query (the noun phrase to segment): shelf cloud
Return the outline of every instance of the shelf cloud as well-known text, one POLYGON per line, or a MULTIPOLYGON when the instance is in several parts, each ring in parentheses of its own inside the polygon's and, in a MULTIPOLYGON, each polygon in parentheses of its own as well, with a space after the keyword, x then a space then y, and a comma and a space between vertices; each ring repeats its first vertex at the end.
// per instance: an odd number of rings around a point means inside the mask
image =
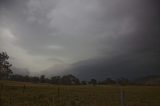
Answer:
POLYGON ((26 69, 31 75, 46 74, 44 75, 69 74, 74 74, 86 80, 89 77, 99 78, 112 77, 133 77, 150 74, 160 74, 160 47, 159 49, 160 41, 160 14, 159 16, 160 7, 159 6, 160 2, 151 0, 78 0, 8 0, 0 0, 0 51, 6 51, 11 56, 10 60, 16 69, 26 69))

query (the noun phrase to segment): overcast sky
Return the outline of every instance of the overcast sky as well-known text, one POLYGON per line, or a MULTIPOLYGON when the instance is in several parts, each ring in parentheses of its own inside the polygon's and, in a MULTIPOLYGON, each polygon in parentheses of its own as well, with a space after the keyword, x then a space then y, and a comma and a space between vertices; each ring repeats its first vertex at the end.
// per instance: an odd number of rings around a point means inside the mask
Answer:
POLYGON ((33 75, 42 73, 48 75, 53 75, 65 73, 72 73, 85 79, 88 77, 94 77, 98 78, 105 77, 113 77, 132 76, 150 74, 160 74, 160 16, 159 14, 160 10, 158 1, 148 0, 0 0, 0 51, 6 51, 11 56, 10 60, 13 65, 13 71, 33 75))

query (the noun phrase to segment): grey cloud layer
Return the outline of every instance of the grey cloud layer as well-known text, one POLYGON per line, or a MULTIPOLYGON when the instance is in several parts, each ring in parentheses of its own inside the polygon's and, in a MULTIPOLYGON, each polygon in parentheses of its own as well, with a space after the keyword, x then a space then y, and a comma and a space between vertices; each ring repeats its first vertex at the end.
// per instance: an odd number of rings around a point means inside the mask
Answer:
MULTIPOLYGON (((1 48, 5 49, 10 52, 11 56, 14 58, 13 61, 17 67, 28 68, 34 72, 38 72, 44 70, 48 73, 56 73, 62 70, 64 73, 65 68, 58 68, 60 63, 61 67, 66 67, 66 73, 74 73, 86 77, 87 73, 96 73, 92 77, 96 77, 97 73, 106 76, 109 72, 111 77, 116 73, 124 73, 128 70, 139 71, 145 72, 146 69, 151 70, 157 67, 155 70, 159 69, 157 61, 160 59, 159 53, 160 51, 158 46, 160 38, 159 23, 159 17, 158 13, 159 11, 158 2, 149 0, 109 0, 45 0, 15 0, 14 2, 11 0, 2 0, 0 3, 0 40, 1 48), (117 66, 124 68, 109 68, 112 66, 117 66), (142 65, 141 62, 146 60, 148 61, 142 65), (130 67, 125 68, 128 62, 130 67), (8 36, 4 37, 8 30, 8 36), (17 50, 10 49, 11 47, 17 49, 17 50), (121 61, 117 65, 117 60, 121 61), (9 43, 1 43, 5 41, 9 43), (14 52, 18 51, 18 55, 14 52), (94 65, 94 69, 90 68, 94 65), (9 38, 10 35, 14 38, 9 38), (95 64, 91 65, 93 61, 95 64), (156 63, 156 66, 152 65, 156 63)), ((153 73, 147 71, 147 73, 153 73)))

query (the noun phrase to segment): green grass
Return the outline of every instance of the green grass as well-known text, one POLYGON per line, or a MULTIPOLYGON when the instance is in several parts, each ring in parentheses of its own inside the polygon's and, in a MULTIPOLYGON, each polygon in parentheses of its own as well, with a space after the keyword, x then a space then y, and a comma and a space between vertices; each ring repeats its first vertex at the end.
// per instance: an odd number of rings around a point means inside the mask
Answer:
MULTIPOLYGON (((26 83, 10 81, 0 81, 0 106, 120 106, 120 93, 121 87, 117 86, 56 86, 48 84, 38 84, 26 83), (23 86, 26 85, 25 87, 23 86)), ((125 92, 125 100, 126 106, 160 106, 160 86, 124 86, 123 89, 125 92)))

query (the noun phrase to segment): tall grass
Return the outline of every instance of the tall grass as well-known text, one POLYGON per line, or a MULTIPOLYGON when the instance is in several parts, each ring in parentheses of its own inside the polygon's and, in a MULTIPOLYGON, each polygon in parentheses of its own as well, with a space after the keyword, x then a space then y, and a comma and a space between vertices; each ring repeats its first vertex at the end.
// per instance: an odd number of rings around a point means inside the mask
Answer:
POLYGON ((31 84, 14 85, 0 84, 0 106, 119 106, 122 102, 122 98, 119 97, 123 97, 123 104, 125 100, 125 106, 160 106, 160 87, 144 86, 127 86, 123 87, 123 93, 119 91, 121 88, 117 86, 67 86, 39 85, 29 85, 31 84), (125 98, 124 95, 124 90, 125 92, 125 98))

